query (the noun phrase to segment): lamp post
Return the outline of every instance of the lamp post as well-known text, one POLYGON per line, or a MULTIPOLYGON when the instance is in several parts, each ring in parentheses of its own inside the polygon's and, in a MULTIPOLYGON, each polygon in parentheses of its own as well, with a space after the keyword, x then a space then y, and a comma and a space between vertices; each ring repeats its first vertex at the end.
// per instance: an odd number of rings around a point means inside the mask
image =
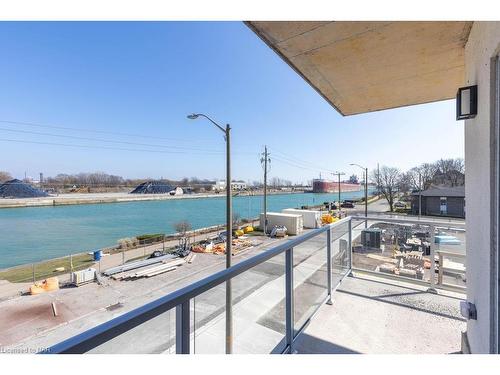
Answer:
MULTIPOLYGON (((367 188, 368 172, 368 168, 367 168, 355 163, 351 163, 350 165, 352 166, 356 166, 364 170, 365 188, 365 217, 367 217, 367 205, 368 207, 367 199, 368 195, 367 193, 368 189, 367 188)), ((365 219, 365 228, 367 228, 367 222, 365 219)))
MULTIPOLYGON (((224 128, 218 124, 205 114, 192 114, 187 116, 188 118, 193 120, 203 116, 224 133, 224 138, 226 142, 226 250, 226 268, 231 268, 232 244, 232 200, 231 177, 230 139, 230 131, 231 129, 229 124, 224 128)), ((226 338, 226 354, 232 354, 232 333, 233 329, 232 320, 232 295, 231 280, 226 280, 226 338)))

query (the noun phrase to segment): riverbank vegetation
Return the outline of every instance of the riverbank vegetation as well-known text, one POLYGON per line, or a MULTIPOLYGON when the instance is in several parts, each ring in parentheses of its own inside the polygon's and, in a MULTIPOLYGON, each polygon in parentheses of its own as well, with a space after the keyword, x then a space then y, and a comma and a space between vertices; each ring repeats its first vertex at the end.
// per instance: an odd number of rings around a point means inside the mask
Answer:
POLYGON ((64 257, 45 261, 11 268, 0 271, 0 280, 6 280, 15 283, 39 281, 47 278, 66 274, 72 271, 77 271, 91 267, 94 263, 92 255, 88 254, 76 254, 78 255, 64 257))

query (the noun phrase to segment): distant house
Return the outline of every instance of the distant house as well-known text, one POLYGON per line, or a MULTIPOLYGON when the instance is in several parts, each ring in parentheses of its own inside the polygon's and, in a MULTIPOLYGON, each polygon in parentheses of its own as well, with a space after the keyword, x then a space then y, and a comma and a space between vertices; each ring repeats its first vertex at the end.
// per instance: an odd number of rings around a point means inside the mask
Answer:
MULTIPOLYGON (((231 187, 232 189, 237 191, 244 190, 247 188, 247 184, 243 181, 239 180, 240 181, 234 181, 234 179, 231 183, 231 187)), ((227 190, 226 189, 226 181, 224 180, 220 180, 216 181, 213 189, 217 191, 227 190)))
POLYGON ((412 194, 412 214, 418 215, 419 211, 419 195, 421 195, 422 208, 421 211, 422 215, 455 217, 465 218, 465 186, 457 186, 455 187, 435 187, 425 190, 420 193, 416 192, 412 194))

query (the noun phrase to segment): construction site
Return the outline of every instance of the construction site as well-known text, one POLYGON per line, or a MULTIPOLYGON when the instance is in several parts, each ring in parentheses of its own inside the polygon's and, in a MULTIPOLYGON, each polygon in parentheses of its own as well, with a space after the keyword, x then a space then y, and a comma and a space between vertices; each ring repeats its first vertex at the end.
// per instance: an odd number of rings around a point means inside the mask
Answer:
MULTIPOLYGON (((86 260, 77 266, 77 258, 72 259, 69 268, 57 267, 52 270, 57 275, 32 282, 11 283, 2 279, 0 302, 0 345, 4 348, 44 348, 141 305, 224 269, 226 233, 218 230, 199 235, 195 243, 192 236, 182 233, 175 239, 164 242, 157 242, 124 252, 108 252, 98 251, 85 256, 86 260)), ((326 211, 289 209, 282 212, 267 213, 268 234, 259 229, 264 227, 264 213, 257 227, 249 224, 240 227, 233 232, 232 245, 232 256, 234 264, 271 248, 280 242, 337 220, 334 216, 326 211)), ((234 298, 241 299, 282 274, 284 270, 279 264, 267 267, 257 267, 252 278, 236 283, 234 298)), ((224 310, 224 295, 213 291, 196 300, 200 321, 195 324, 201 328, 224 310)), ((123 342, 125 352, 163 352, 169 350, 169 344, 162 340, 162 345, 157 347, 159 340, 153 340, 148 344, 123 342)), ((323 253, 325 244, 320 242, 317 248, 303 249, 301 256, 305 261, 323 253)), ((275 329, 283 329, 273 319, 282 320, 277 316, 266 323, 275 329)))

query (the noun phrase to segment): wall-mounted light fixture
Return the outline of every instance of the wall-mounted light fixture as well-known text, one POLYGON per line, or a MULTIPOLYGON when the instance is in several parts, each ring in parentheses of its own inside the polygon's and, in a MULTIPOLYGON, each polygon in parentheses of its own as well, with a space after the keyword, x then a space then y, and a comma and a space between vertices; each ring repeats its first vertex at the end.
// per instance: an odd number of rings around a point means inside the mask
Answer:
POLYGON ((456 119, 459 120, 474 118, 477 114, 477 85, 472 86, 464 87, 458 89, 456 100, 456 119))

